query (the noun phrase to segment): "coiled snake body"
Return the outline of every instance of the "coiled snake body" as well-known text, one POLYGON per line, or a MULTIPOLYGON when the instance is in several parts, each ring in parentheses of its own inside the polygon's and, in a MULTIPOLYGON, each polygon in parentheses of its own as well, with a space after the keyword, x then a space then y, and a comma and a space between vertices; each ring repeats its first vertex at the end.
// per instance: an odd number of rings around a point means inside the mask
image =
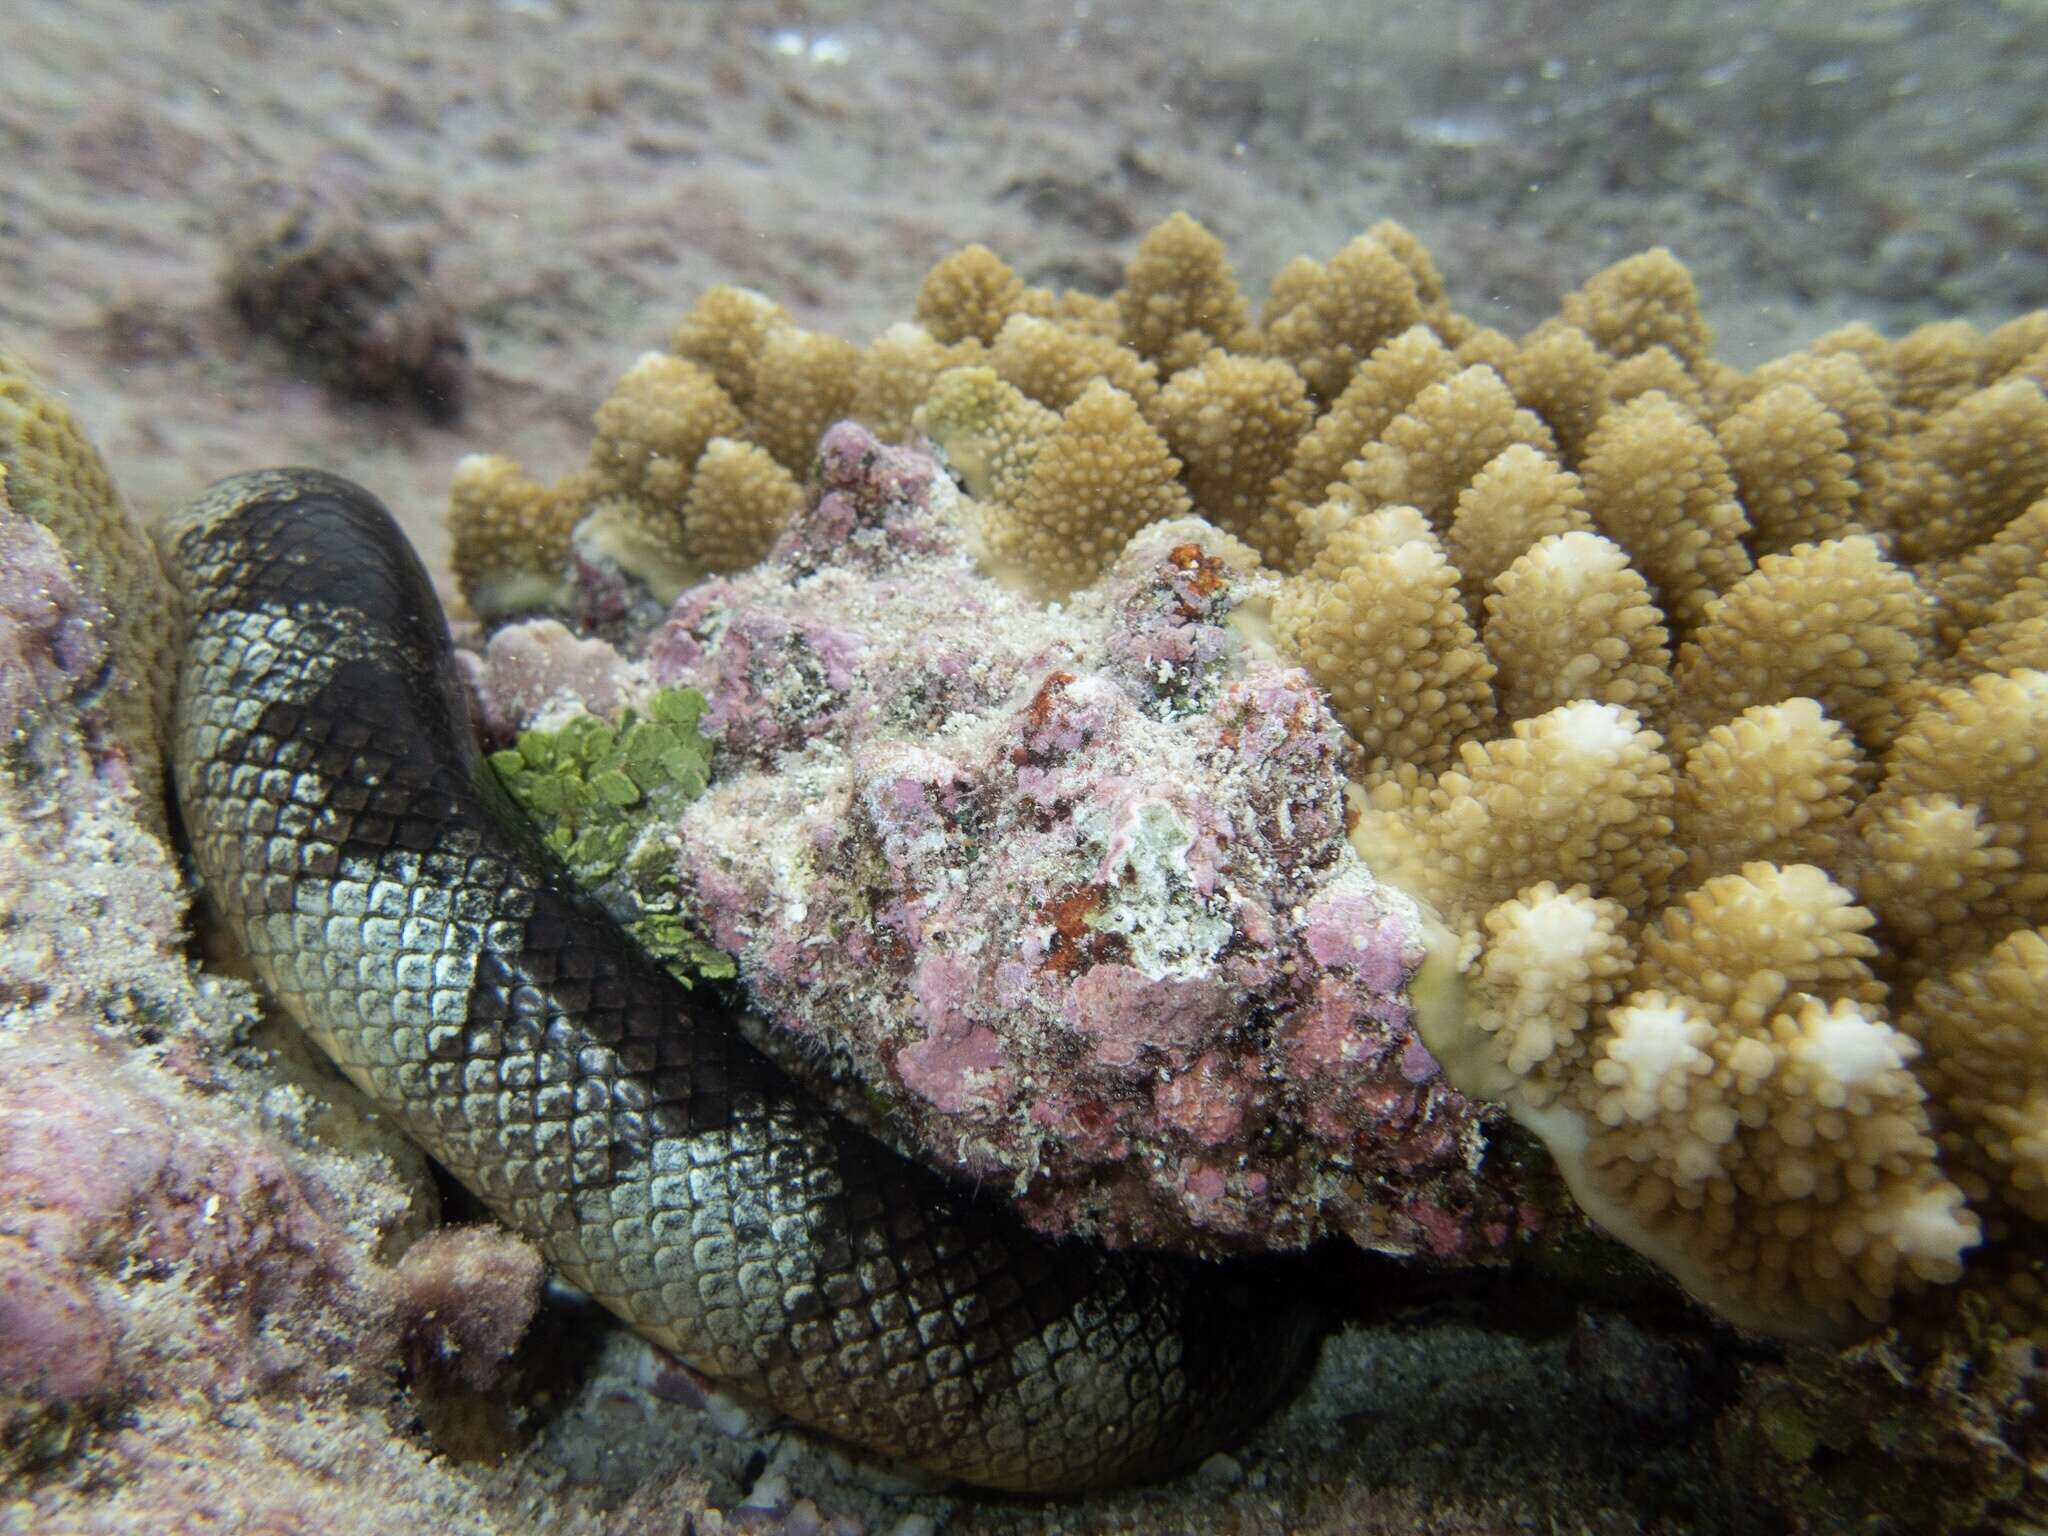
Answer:
POLYGON ((1189 1465, 1258 1421, 1295 1378, 1315 1333, 1305 1310, 1221 1267, 1051 1243, 831 1116, 740 1037, 720 1005, 675 983, 569 883, 496 787, 472 737, 444 620, 426 575, 382 505, 346 480, 289 469, 225 480, 176 519, 165 542, 192 624, 180 663, 171 763, 186 837, 209 901, 271 992, 348 1076, 508 1224, 532 1237, 562 1274, 657 1343, 739 1390, 829 1433, 988 1487, 1054 1493, 1157 1477, 1189 1465))

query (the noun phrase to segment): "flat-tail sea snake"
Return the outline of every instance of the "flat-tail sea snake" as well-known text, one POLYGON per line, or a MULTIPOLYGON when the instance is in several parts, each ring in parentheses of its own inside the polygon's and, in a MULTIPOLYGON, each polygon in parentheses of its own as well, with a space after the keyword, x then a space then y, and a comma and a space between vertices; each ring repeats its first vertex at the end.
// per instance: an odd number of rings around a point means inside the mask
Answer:
POLYGON ((674 981, 571 884, 493 780, 472 734, 444 617, 425 572, 385 508, 352 483, 315 471, 281 469, 224 480, 174 520, 165 544, 191 616, 179 668, 171 762, 185 834, 209 904, 275 999, 362 1090, 507 1224, 535 1240, 558 1271, 653 1341, 735 1389, 827 1433, 980 1485, 1040 1494, 1157 1478, 1194 1464, 1259 1421, 1297 1378, 1317 1333, 1310 1310, 1224 1266, 1052 1242, 834 1117, 741 1038, 726 1007, 674 981))

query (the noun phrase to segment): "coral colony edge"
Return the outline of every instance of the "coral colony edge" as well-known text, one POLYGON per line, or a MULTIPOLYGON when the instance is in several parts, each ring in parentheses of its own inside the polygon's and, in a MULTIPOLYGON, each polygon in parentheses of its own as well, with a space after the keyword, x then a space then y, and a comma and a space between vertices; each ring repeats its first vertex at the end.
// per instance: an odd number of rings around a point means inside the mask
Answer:
MULTIPOLYGON (((1834 1349, 1876 1334, 1929 1380, 1940 1361, 2003 1359, 2048 1328, 2040 1233, 2048 1192, 2048 312, 1985 331, 1947 321, 1893 340, 1854 326, 1746 373, 1717 361, 1687 272, 1661 249, 1609 267, 1518 340, 1455 312, 1426 250, 1393 223, 1282 269, 1255 314, 1214 237, 1181 214, 1146 235, 1113 298, 1031 288, 980 246, 932 269, 914 315, 863 346, 801 327, 768 296, 713 287, 598 409, 588 463, 552 484, 495 455, 464 460, 450 494, 456 580, 472 616, 458 660, 494 775, 583 887, 680 978, 744 994, 750 1039, 838 1112, 1057 1237, 1218 1258, 1338 1238, 1419 1266, 1511 1262, 1574 1242, 1587 1216, 1739 1328, 1834 1349)), ((96 1433, 88 1406, 143 1393, 135 1366, 163 1347, 113 1278, 147 1259, 213 1278, 184 1304, 218 1330, 222 1274, 301 1294, 277 1357, 371 1401, 448 1264, 394 1197, 370 1198, 354 1151, 301 1134, 216 1189, 177 1106, 219 1089, 254 1006, 241 985, 184 962, 159 750, 179 600, 63 410, 11 363, 0 366, 0 658, 14 857, 26 869, 88 833, 128 869, 114 894, 75 871, 21 904, 47 953, 0 976, 7 1012, 70 1022, 0 1029, 9 1092, 36 1071, 39 1136, 77 1152, 92 1083, 166 1129, 123 1161, 133 1199, 168 1213, 119 1254, 95 1246, 106 1209, 1 1140, 0 1191, 50 1214, 0 1258, 23 1330, 0 1348, 0 1404, 39 1445, 96 1433), (269 1249, 189 1236, 193 1200, 260 1205, 269 1249), (111 912, 134 980, 108 973, 63 922, 111 912), (310 1300, 345 1269, 357 1301, 310 1300)), ((473 1322, 502 1356, 532 1313, 533 1270, 486 1251, 473 1322)), ((1733 1426, 1723 1440, 1747 1475, 1794 1475, 1802 1457, 1733 1426)), ((1845 1363, 1798 1408, 1858 1389, 1845 1363)), ((201 1137, 265 1139, 257 1114, 201 1137)), ((1980 1455, 2013 1409, 1978 1412, 1980 1455)))

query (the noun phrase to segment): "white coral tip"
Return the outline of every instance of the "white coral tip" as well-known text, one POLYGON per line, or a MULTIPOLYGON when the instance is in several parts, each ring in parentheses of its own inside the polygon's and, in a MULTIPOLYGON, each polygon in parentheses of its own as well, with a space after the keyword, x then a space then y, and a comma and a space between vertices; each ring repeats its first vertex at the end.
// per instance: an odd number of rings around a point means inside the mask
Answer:
POLYGON ((1964 1204, 1961 1190, 1944 1181, 1919 1191, 1881 1210, 1873 1220, 1875 1231, 1891 1240, 1917 1271, 1934 1278, 1950 1276, 1959 1269, 1961 1252, 1979 1243, 1981 1235, 1977 1219, 1964 1204))
POLYGON ((1553 739, 1584 754, 1618 755, 1625 750, 1638 733, 1639 723, 1633 712, 1622 706, 1581 699, 1561 706, 1542 718, 1553 739))
POLYGON ((1711 1034, 1711 1027, 1676 1003, 1660 1001, 1624 1006, 1610 1014, 1611 1037, 1606 1045, 1601 1080, 1618 1090, 1611 1098, 1628 1118, 1640 1121, 1656 1116, 1668 1086, 1677 1086, 1679 1078, 1709 1063, 1701 1048, 1711 1034))
POLYGON ((1905 1065, 1900 1035, 1883 1022, 1868 1017, 1846 1003, 1812 1018, 1788 1050, 1793 1058, 1818 1078, 1853 1090, 1905 1065))

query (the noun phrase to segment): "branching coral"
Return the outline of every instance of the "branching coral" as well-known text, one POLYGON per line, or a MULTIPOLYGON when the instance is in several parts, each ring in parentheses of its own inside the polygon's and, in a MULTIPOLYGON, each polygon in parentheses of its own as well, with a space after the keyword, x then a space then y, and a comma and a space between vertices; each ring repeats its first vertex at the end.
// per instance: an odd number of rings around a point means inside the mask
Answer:
POLYGON ((1599 418, 1588 438, 1580 469, 1597 526, 1624 547, 1655 590, 1673 627, 1683 632, 1697 622, 1712 595, 1749 570, 1751 561, 1741 541, 1749 523, 1715 439, 1692 411, 1659 389, 1617 404, 1599 418))
POLYGON ((1544 454, 1554 452, 1555 442, 1536 414, 1518 406, 1504 382, 1492 368, 1475 364, 1421 390, 1406 408, 1343 471, 1344 484, 1362 505, 1406 504, 1418 507, 1440 527, 1449 527, 1458 500, 1485 467, 1514 444, 1544 454))
MULTIPOLYGON (((1616 544, 1590 531, 1571 531, 1543 536, 1496 575, 1484 600, 1486 652, 1499 660, 1495 689, 1501 712, 1511 719, 1532 718, 1558 705, 1582 698, 1627 706, 1651 717, 1660 713, 1671 688, 1667 632, 1645 582, 1616 544)), ((1538 510, 1524 499, 1515 511, 1538 510)))
POLYGON ((1010 315, 1028 311, 1028 291, 1020 278, 994 252, 979 244, 966 247, 936 264, 925 279, 916 303, 915 320, 944 344, 972 339, 985 345, 993 341, 1010 315))
POLYGON ((1140 528, 1186 513, 1189 499, 1178 478, 1179 463, 1143 417, 1136 399, 1098 378, 1066 407, 1008 507, 987 521, 984 531, 992 561, 1013 566, 1026 581, 1056 595, 1095 580, 1140 528))
POLYGON ((1321 400, 1336 399, 1358 365, 1382 343, 1424 318, 1424 305, 1442 298, 1441 282, 1421 245, 1397 225, 1386 224, 1351 241, 1325 265, 1292 268, 1270 296, 1264 319, 1266 346, 1292 362, 1321 400))
POLYGON ((1343 390, 1298 442, 1286 471, 1274 483, 1271 495, 1280 508, 1302 522, 1301 535, 1315 548, 1315 531, 1303 517, 1344 480, 1345 466, 1376 440, 1421 391, 1456 372, 1456 362, 1437 334, 1418 324, 1372 353, 1359 367, 1343 390))
POLYGON ((553 598, 569 555, 572 531, 595 487, 582 484, 577 476, 558 486, 546 486, 527 475, 515 461, 500 455, 471 454, 457 464, 450 490, 451 563, 458 583, 480 612, 495 613, 543 606, 553 598))
POLYGON ((1957 1176, 1976 1199, 1990 1201, 1995 1211, 2048 1221, 2048 1036, 2041 1024, 2048 1016, 2048 933, 2025 929, 2015 932, 1981 956, 1923 983, 1914 994, 1905 1024, 1928 1048, 1923 1072, 1935 1097, 1937 1128, 1957 1176))
POLYGON ((1863 759, 1847 729, 1810 697, 1795 697, 1782 703, 1750 706, 1732 720, 1714 727, 1685 757, 1677 785, 1673 811, 1678 844, 1688 852, 1684 883, 1694 884, 1754 860, 1835 865, 1847 843, 1845 826, 1863 759))
MULTIPOLYGON (((706 296, 674 330, 671 353, 647 353, 630 368, 597 412, 589 465, 550 485, 538 482, 508 457, 473 455, 457 469, 448 515, 458 586, 472 607, 487 618, 544 609, 558 598, 570 568, 593 564, 664 601, 705 573, 738 568, 762 557, 796 509, 811 444, 865 390, 878 401, 906 389, 887 369, 864 380, 860 352, 839 338, 799 329, 772 302, 743 290, 719 287, 706 296)), ((914 394, 930 383, 913 346, 902 360, 914 394)))
POLYGON ((1055 431, 1060 417, 1002 379, 992 367, 955 368, 940 375, 913 416, 915 429, 941 447, 971 495, 1000 504, 1010 503, 1022 489, 1040 450, 1055 431))
POLYGON ((1005 380, 1051 409, 1063 411, 1095 381, 1105 381, 1133 398, 1141 406, 1148 406, 1157 392, 1157 368, 1111 338, 1077 325, 1020 314, 1007 319, 989 352, 989 362, 1005 380))
POLYGON ((1457 593, 1457 573, 1418 512, 1397 506, 1360 517, 1329 537, 1318 559, 1316 578, 1291 584, 1275 605, 1275 629, 1284 644, 1320 677, 1326 678, 1335 710, 1375 765, 1406 761, 1441 767, 1459 743, 1492 722, 1492 667, 1457 593))
POLYGON ((709 572, 721 572, 743 568, 763 558, 802 501, 802 488, 790 471, 759 444, 718 436, 707 443, 698 460, 684 506, 683 525, 685 543, 709 572))
POLYGON ((1269 562, 1284 563, 1291 557, 1299 531, 1293 519, 1271 504, 1270 487, 1288 465, 1313 415, 1304 380, 1284 361, 1230 354, 1218 348, 1172 377, 1159 393, 1152 407, 1152 418, 1181 462, 1190 500, 1204 517, 1253 544, 1269 562))
POLYGON ((1221 242, 1188 216, 1179 213, 1146 235, 1131 263, 1125 288, 1117 296, 1119 331, 1123 343, 1170 375, 1199 363, 1212 349, 1243 350, 1255 341, 1249 304, 1241 293, 1221 242))
MULTIPOLYGON (((1017 586, 1078 601, 1144 523, 1190 511, 1251 544, 1276 581, 1233 622, 1307 665, 1356 745, 1353 842, 1373 870, 1427 900, 1440 920, 1435 957, 1410 988, 1426 1038, 1461 1088, 1502 1100, 1548 1143, 1586 1208, 1735 1318, 1786 1333, 1817 1333, 1883 1315, 1899 1292, 1955 1279, 1987 1223, 2001 1251, 2040 1240, 2036 1169, 2048 1080, 2010 1021, 2039 984, 2048 901, 2048 421, 2040 315, 1987 334, 1950 322, 1892 341, 1855 326, 1747 373, 1717 362, 1691 279, 1670 252, 1652 251, 1598 273, 1520 340, 1458 316, 1420 243, 1393 224, 1281 269, 1256 320, 1216 240, 1180 215, 1142 241, 1114 305, 1029 288, 991 253, 973 248, 934 269, 912 326, 887 330, 851 366, 850 408, 887 436, 927 433, 975 500, 982 558, 1017 586)), ((742 411, 776 311, 726 298, 701 305, 679 346, 742 411)), ((805 705, 838 717, 856 660, 825 648, 805 705)), ((733 745, 759 723, 719 722, 733 745)))

